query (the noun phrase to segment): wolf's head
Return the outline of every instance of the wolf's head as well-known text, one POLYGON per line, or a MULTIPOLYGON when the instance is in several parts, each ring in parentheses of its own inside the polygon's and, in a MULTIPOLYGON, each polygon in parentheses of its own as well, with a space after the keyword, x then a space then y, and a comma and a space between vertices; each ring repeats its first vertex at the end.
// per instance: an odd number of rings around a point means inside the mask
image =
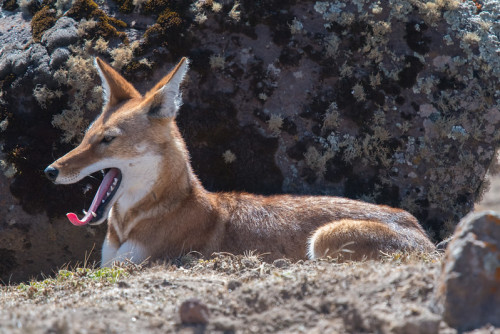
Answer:
POLYGON ((99 224, 106 219, 111 208, 118 201, 121 206, 131 206, 146 196, 160 177, 166 179, 173 179, 186 168, 187 151, 175 123, 175 117, 182 103, 180 85, 188 69, 188 59, 183 58, 170 73, 163 78, 146 94, 142 95, 125 79, 110 66, 97 57, 95 63, 102 81, 104 93, 105 105, 102 112, 88 128, 80 145, 53 163, 45 169, 46 176, 56 184, 69 184, 74 183, 95 172, 102 170, 104 177, 89 209, 81 221, 73 212, 66 215, 74 225, 99 224))

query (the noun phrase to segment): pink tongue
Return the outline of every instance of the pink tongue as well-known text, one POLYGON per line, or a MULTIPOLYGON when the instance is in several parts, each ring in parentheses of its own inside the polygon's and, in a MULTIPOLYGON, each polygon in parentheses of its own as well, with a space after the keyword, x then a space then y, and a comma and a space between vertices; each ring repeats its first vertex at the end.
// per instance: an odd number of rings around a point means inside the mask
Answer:
POLYGON ((106 196, 106 194, 113 183, 114 179, 119 175, 119 169, 115 168, 111 168, 106 174, 103 179, 89 209, 87 213, 80 221, 75 213, 67 213, 68 218, 72 224, 78 226, 82 226, 87 224, 94 218, 91 212, 95 213, 102 201, 106 196))

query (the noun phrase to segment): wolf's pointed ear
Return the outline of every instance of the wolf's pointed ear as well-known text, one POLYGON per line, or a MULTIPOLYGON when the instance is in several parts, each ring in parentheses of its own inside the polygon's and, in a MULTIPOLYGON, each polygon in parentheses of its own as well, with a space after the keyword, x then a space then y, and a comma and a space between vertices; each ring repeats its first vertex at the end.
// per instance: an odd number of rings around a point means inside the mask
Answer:
POLYGON ((180 86, 189 68, 189 60, 185 57, 183 57, 173 70, 159 81, 145 96, 146 100, 149 105, 148 114, 153 117, 160 117, 162 118, 175 117, 182 103, 182 93, 180 90, 180 86))
POLYGON ((140 98, 141 94, 124 78, 108 64, 96 56, 94 63, 97 69, 101 79, 104 92, 104 96, 105 104, 112 106, 117 104, 122 101, 134 98, 140 98))

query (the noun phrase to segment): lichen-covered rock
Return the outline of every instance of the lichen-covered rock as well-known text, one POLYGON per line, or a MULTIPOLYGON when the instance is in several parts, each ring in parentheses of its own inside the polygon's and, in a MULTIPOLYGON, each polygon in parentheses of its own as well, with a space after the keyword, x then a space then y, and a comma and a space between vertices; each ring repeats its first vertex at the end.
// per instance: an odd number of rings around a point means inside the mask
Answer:
POLYGON ((0 17, 0 34, 1 38, 0 59, 0 78, 3 78, 11 73, 18 75, 24 73, 26 70, 28 61, 26 52, 22 52, 23 48, 31 41, 31 35, 29 22, 24 19, 21 12, 0 17))
POLYGON ((77 26, 77 22, 73 19, 68 17, 64 17, 59 18, 53 27, 45 31, 41 40, 41 42, 50 52, 56 48, 61 47, 66 47, 74 43, 78 40, 77 26))
POLYGON ((50 63, 50 67, 55 70, 59 69, 60 66, 63 65, 70 56, 71 55, 70 51, 66 48, 61 47, 54 50, 51 55, 50 63))
POLYGON ((98 55, 106 59, 144 92, 182 56, 191 58, 189 78, 184 88, 184 102, 178 121, 190 151, 194 168, 207 189, 215 191, 238 190, 267 194, 282 192, 337 195, 404 208, 414 214, 436 240, 444 238, 470 209, 481 193, 485 172, 494 160, 494 153, 500 138, 500 43, 499 4, 497 0, 463 1, 459 0, 321 1, 139 1, 135 4, 106 1, 78 0, 68 12, 58 1, 47 3, 46 13, 66 13, 55 22, 41 27, 41 43, 33 41, 27 16, 22 16, 18 10, 0 17, 0 98, 0 121, 4 130, 0 132, 6 163, 17 171, 11 180, 10 189, 26 212, 60 217, 64 212, 84 207, 88 181, 62 188, 49 185, 40 171, 55 158, 68 151, 100 109, 101 95, 98 78, 91 64, 92 57, 98 55))
POLYGON ((447 248, 443 264, 442 272, 438 282, 436 293, 437 307, 443 311, 443 319, 451 326, 461 330, 471 330, 489 324, 500 327, 500 214, 490 211, 468 215, 460 222, 452 239, 447 248))
MULTIPOLYGON (((498 23, 495 19, 500 11, 500 4, 495 1, 484 1, 480 12, 473 1, 441 1, 429 2, 413 0, 376 3, 372 1, 329 1, 241 2, 236 20, 231 15, 232 6, 226 6, 219 12, 201 5, 190 10, 195 22, 186 33, 185 42, 191 44, 187 52, 193 62, 183 110, 178 117, 192 154, 195 168, 212 190, 241 189, 262 192, 264 186, 256 182, 251 190, 240 185, 249 169, 240 169, 242 165, 248 166, 247 147, 222 140, 220 144, 211 139, 207 149, 204 134, 213 131, 213 126, 193 125, 193 115, 205 120, 222 111, 215 96, 223 96, 236 110, 237 125, 253 127, 266 137, 279 140, 272 151, 280 173, 273 176, 280 185, 270 191, 338 195, 402 207, 414 213, 436 240, 445 237, 462 216, 471 210, 474 201, 479 197, 485 172, 493 160, 499 137, 500 67, 494 56, 500 47, 498 23), (223 156, 228 149, 236 159, 228 164, 223 156), (226 181, 232 172, 240 177, 226 181)), ((167 47, 168 51, 175 54, 179 49, 167 47)))
POLYGON ((0 80, 3 84, 1 88, 4 100, 10 89, 16 89, 18 84, 24 84, 23 80, 29 81, 30 85, 43 84, 49 84, 54 81, 53 74, 49 66, 50 58, 49 53, 43 45, 33 42, 29 23, 21 13, 15 13, 0 16, 0 44, 2 47, 0 50, 0 80), (5 84, 5 78, 13 76, 12 83, 9 79, 10 86, 5 84))
MULTIPOLYGON (((59 142, 60 135, 51 123, 52 116, 47 109, 58 114, 61 110, 60 97, 48 88, 56 86, 55 71, 70 55, 68 50, 58 48, 50 55, 44 45, 32 41, 29 21, 20 13, 2 13, 0 18, 0 196, 0 282, 14 282, 35 277, 41 274, 49 275, 65 264, 83 263, 87 259, 89 264, 100 260, 100 247, 104 237, 105 225, 95 229, 74 229, 64 218, 65 205, 72 202, 71 195, 60 197, 52 184, 43 180, 41 171, 53 158, 53 144, 59 142)), ((82 194, 82 188, 90 185, 81 184, 69 192, 82 194)), ((68 150, 71 146, 67 146, 60 153, 68 150)))

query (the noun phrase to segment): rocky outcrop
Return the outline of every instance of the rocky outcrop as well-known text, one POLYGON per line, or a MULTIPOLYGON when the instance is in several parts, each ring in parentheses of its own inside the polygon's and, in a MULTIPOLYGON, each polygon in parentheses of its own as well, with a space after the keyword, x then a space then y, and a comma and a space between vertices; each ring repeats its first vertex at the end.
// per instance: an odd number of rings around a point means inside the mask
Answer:
POLYGON ((451 326, 460 330, 472 330, 488 324, 495 326, 500 326, 500 214, 490 211, 467 215, 459 224, 450 244, 448 245, 443 263, 442 273, 439 279, 436 292, 437 306, 443 313, 443 319, 451 326))
MULTIPOLYGON (((61 46, 68 46, 68 21, 73 19, 66 18, 59 20, 64 22, 62 38, 47 35, 42 44, 32 42, 29 22, 21 12, 6 15, 3 11, 0 23, 1 48, 0 53, 0 142, 0 223, 0 282, 9 283, 24 280, 44 274, 51 275, 53 271, 66 264, 71 266, 85 262, 90 265, 100 259, 100 249, 104 235, 105 225, 95 229, 75 229, 64 219, 64 213, 72 201, 71 196, 58 194, 59 189, 44 180, 42 170, 54 158, 53 145, 59 141, 60 135, 51 123, 52 116, 46 109, 55 108, 53 112, 61 112, 51 99, 49 87, 54 88, 58 86, 53 72, 69 57, 69 51, 61 46), (58 46, 55 50, 46 48, 44 44, 58 46)), ((77 202, 82 203, 81 197, 83 184, 67 189, 70 194, 78 191, 77 202)), ((65 151, 72 146, 66 145, 65 151)))
POLYGON ((26 213, 16 199, 9 192, 9 181, 4 175, 0 174, 0 237, 0 283, 13 283, 30 278, 52 275, 59 268, 66 264, 72 267, 78 264, 82 265, 86 263, 89 267, 100 260, 100 249, 104 236, 104 227, 94 228, 84 228, 76 229, 63 218, 49 218, 46 213, 32 214, 26 213))
POLYGON ((242 190, 266 194, 283 192, 338 195, 405 208, 415 215, 436 240, 446 236, 460 218, 469 212, 480 193, 485 172, 494 159, 494 152, 500 137, 500 65, 498 56, 500 29, 497 19, 500 5, 496 0, 472 1, 430 1, 408 0, 383 2, 357 1, 112 1, 74 0, 72 8, 58 8, 63 2, 53 2, 42 8, 39 3, 11 12, 2 9, 0 20, 0 129, 4 169, 9 172, 8 190, 17 198, 16 204, 28 215, 45 215, 57 221, 66 211, 81 210, 86 200, 85 190, 96 185, 92 180, 65 187, 55 187, 43 178, 41 170, 76 144, 82 132, 99 111, 101 102, 99 82, 91 58, 97 54, 108 61, 144 92, 182 56, 191 58, 191 68, 184 92, 184 102, 178 121, 191 153, 194 168, 208 190, 242 190), (32 29, 40 36, 33 40, 32 29))

